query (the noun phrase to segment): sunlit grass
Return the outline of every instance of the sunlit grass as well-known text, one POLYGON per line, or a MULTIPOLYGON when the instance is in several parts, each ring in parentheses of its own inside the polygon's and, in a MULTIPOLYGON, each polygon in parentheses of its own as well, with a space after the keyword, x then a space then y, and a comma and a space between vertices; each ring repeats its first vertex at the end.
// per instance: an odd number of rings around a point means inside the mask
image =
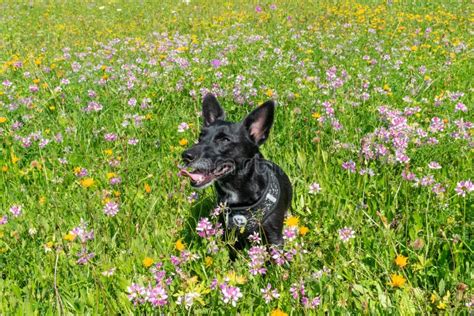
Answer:
POLYGON ((473 169, 472 40, 467 3, 432 2, 411 7, 395 1, 377 3, 333 2, 252 3, 191 1, 156 3, 112 2, 101 3, 2 3, 0 54, 0 313, 43 314, 62 312, 75 314, 190 313, 254 314, 351 313, 387 314, 462 313, 472 312, 474 244, 473 169), (197 224, 216 225, 211 213, 216 208, 214 191, 193 192, 188 182, 176 175, 181 152, 198 138, 202 95, 210 90, 216 94, 231 120, 239 120, 257 105, 271 97, 277 101, 276 119, 269 141, 261 148, 265 156, 280 165, 291 178, 295 194, 286 228, 290 237, 280 254, 243 250, 236 262, 230 262, 226 242, 217 236, 198 237, 197 224), (131 297, 150 285, 154 295, 131 297), (261 267, 255 263, 260 256, 274 263, 261 267), (251 273, 255 266, 266 269, 265 275, 251 273))

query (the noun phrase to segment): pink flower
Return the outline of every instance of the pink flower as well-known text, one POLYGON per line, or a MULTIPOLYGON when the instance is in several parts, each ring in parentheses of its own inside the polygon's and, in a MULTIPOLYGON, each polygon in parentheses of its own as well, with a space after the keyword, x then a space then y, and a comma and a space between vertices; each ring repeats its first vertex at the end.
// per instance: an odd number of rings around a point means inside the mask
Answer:
POLYGON ((309 194, 316 194, 320 192, 321 192, 321 185, 320 187, 319 183, 313 182, 315 183, 310 184, 309 189, 309 194))
POLYGON ((178 132, 181 133, 182 133, 189 129, 189 125, 185 122, 183 122, 179 124, 178 128, 178 132))
POLYGON ((462 181, 458 182, 456 188, 455 187, 455 192, 460 196, 465 197, 467 193, 474 191, 474 183, 469 180, 464 180, 466 181, 462 181))
POLYGON ((13 205, 10 207, 10 211, 14 217, 19 217, 21 215, 22 211, 22 206, 20 205, 13 205))
POLYGON ((356 172, 356 164, 351 159, 350 161, 344 162, 342 163, 342 167, 344 170, 348 170, 349 172, 354 173, 356 172))
POLYGON ((231 303, 230 304, 235 307, 238 300, 243 296, 240 290, 240 288, 228 285, 229 284, 224 283, 220 286, 222 297, 223 302, 227 304, 231 303))
POLYGON ((442 168, 440 164, 438 162, 434 161, 433 161, 428 164, 428 168, 433 169, 435 170, 440 169, 442 168))
POLYGON ((119 210, 119 205, 115 202, 111 201, 107 203, 106 203, 103 209, 104 213, 108 216, 113 217, 117 214, 119 210))
POLYGON ((7 215, 3 215, 0 219, 0 225, 4 225, 8 223, 8 217, 7 215))
POLYGON ((280 296, 280 295, 276 289, 272 289, 272 287, 270 283, 268 283, 266 288, 259 289, 262 294, 262 296, 267 304, 274 299, 278 299, 280 296))
POLYGON ((349 227, 345 227, 343 228, 338 230, 339 235, 340 239, 344 242, 348 242, 350 239, 355 238, 355 233, 353 229, 349 227))

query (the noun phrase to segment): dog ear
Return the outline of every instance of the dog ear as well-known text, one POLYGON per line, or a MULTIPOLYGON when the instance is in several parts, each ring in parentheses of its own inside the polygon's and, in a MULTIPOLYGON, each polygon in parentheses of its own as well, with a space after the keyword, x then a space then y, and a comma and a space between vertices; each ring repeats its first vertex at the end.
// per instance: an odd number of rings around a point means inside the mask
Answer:
POLYGON ((211 124, 217 120, 224 120, 225 118, 225 114, 223 109, 222 108, 214 95, 210 93, 206 94, 203 100, 202 108, 202 112, 204 119, 204 125, 207 126, 211 125, 211 124))
POLYGON ((275 105, 274 101, 270 100, 265 102, 252 112, 244 119, 243 124, 244 127, 248 132, 252 140, 258 145, 263 144, 268 137, 271 128, 273 123, 274 117, 274 111, 275 105))

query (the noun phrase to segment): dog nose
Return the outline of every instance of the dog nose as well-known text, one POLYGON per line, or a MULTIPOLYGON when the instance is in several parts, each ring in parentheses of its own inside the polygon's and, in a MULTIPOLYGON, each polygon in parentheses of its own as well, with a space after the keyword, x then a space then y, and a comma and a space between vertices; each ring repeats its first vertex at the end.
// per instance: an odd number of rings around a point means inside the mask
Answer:
POLYGON ((193 161, 195 157, 193 153, 191 151, 187 150, 182 153, 182 159, 186 162, 188 163, 193 161))

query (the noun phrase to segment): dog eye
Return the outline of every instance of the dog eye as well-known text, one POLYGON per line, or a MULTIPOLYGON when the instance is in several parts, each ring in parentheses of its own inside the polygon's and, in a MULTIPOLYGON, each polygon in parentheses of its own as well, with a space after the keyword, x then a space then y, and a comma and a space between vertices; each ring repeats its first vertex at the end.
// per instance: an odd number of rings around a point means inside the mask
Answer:
POLYGON ((219 136, 221 137, 217 137, 216 140, 216 141, 224 143, 227 143, 231 141, 229 137, 225 136, 219 136))

